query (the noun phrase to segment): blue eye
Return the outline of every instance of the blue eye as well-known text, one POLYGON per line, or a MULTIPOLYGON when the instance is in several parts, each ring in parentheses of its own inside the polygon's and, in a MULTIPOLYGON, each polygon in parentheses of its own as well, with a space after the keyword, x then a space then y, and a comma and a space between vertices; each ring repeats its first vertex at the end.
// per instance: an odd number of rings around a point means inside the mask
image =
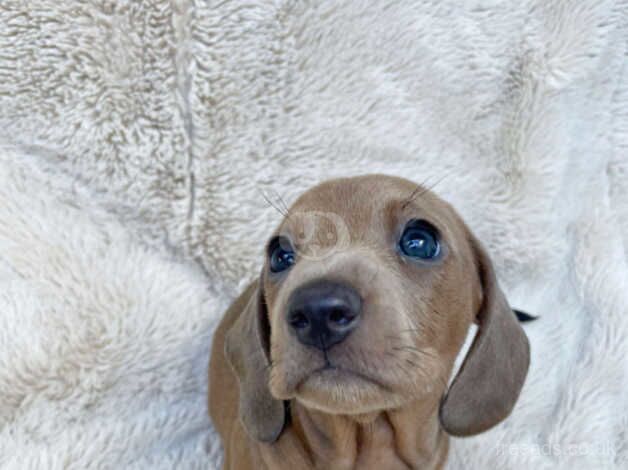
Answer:
POLYGON ((399 242, 399 246, 403 254, 409 257, 427 260, 436 258, 440 252, 440 245, 436 231, 431 225, 424 221, 416 220, 412 220, 406 226, 399 242))
POLYGON ((269 244, 269 263, 271 272, 278 273, 286 270, 292 266, 295 262, 295 254, 289 241, 285 238, 281 237, 277 237, 269 244))

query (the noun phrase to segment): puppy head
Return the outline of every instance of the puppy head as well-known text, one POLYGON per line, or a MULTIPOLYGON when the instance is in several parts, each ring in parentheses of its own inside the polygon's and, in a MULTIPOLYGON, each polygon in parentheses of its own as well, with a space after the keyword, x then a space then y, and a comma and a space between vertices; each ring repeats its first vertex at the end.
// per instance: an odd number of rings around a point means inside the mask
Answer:
POLYGON ((283 424, 281 400, 295 399, 311 408, 334 414, 361 415, 400 407, 417 400, 441 401, 440 416, 442 428, 454 435, 470 435, 487 429, 506 417, 514 406, 527 371, 529 356, 527 339, 498 287, 489 258, 454 210, 437 196, 406 180, 378 175, 328 181, 308 191, 297 200, 268 243, 266 261, 258 287, 259 299, 248 316, 256 319, 253 328, 234 327, 227 339, 227 348, 235 343, 244 345, 228 355, 232 364, 263 350, 263 360, 241 373, 241 408, 260 398, 260 386, 274 403, 257 404, 255 409, 272 409, 273 419, 244 416, 244 423, 261 420, 272 425, 259 424, 265 432, 251 432, 261 440, 275 440, 283 424), (455 360, 472 322, 479 323, 479 331, 459 373, 447 392, 447 384, 455 360), (258 341, 251 341, 252 332, 257 331, 258 341))

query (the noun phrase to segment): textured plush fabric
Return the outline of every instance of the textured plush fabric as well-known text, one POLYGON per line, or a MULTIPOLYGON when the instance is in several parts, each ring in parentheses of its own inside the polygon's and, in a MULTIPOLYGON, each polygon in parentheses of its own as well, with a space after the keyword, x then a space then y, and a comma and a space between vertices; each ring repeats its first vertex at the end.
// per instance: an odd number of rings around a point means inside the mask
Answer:
POLYGON ((224 307, 259 269, 263 240, 281 216, 264 201, 280 195, 288 202, 314 183, 335 175, 386 172, 425 182, 454 205, 488 248, 512 305, 542 316, 527 328, 532 344, 532 367, 519 404, 507 422, 482 436, 452 441, 449 469, 624 469, 628 467, 628 137, 628 2, 624 0, 511 0, 285 1, 118 0, 114 1, 1 0, 0 13, 0 467, 12 469, 155 468, 215 468, 221 452, 205 412, 206 370, 211 333, 224 307))

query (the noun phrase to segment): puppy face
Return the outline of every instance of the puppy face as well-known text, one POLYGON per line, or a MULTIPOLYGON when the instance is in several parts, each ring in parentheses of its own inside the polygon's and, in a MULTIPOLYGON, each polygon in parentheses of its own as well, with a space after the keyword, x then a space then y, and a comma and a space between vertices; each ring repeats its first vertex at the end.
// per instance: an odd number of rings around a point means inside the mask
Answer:
POLYGON ((268 243, 262 284, 270 329, 270 391, 275 398, 285 400, 295 398, 309 407, 331 413, 362 414, 400 406, 414 400, 443 395, 457 353, 482 302, 482 290, 467 228, 450 206, 430 192, 402 179, 377 175, 326 182, 308 191, 297 200, 268 243))

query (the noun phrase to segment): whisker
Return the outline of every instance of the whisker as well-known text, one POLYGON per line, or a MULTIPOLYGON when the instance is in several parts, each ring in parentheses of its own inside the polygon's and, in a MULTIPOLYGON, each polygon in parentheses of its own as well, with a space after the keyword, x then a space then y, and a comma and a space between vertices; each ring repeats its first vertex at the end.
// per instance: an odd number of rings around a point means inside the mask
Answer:
MULTIPOLYGON (((407 329, 398 331, 398 333, 401 333, 418 332, 423 330, 420 328, 409 328, 411 329, 407 329)), ((402 339, 398 336, 395 336, 387 335, 384 337, 391 338, 402 339)))
POLYGON ((268 191, 274 193, 275 203, 269 197, 262 189, 258 187, 258 190, 267 204, 273 208, 281 215, 285 218, 289 219, 290 215, 289 210, 283 200, 276 191, 270 190, 268 191))
POLYGON ((392 350, 405 351, 409 351, 422 352, 417 348, 412 346, 407 345, 394 347, 393 346, 392 350))
POLYGON ((404 202, 401 207, 404 209, 412 202, 420 197, 427 192, 432 190, 445 179, 449 175, 445 174, 438 179, 432 184, 428 186, 426 184, 429 179, 427 179, 415 188, 410 195, 404 202))
POLYGON ((397 365, 408 377, 410 374, 410 370, 405 367, 402 363, 397 363, 397 365))
POLYGON ((289 207, 288 206, 285 201, 282 197, 278 192, 274 191, 276 198, 276 200, 280 206, 285 212, 285 213, 289 215, 290 213, 289 207))
POLYGON ((414 367, 419 367, 418 364, 413 361, 410 361, 412 360, 406 358, 405 361, 405 362, 414 367))

